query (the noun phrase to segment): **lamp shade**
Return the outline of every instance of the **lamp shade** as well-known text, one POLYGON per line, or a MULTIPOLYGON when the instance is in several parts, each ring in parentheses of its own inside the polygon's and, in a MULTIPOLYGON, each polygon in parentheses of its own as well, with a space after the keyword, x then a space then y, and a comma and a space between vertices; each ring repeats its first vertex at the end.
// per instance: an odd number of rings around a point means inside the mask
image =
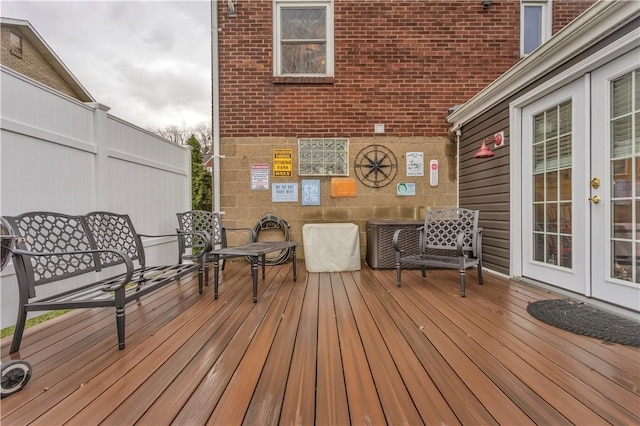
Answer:
POLYGON ((491 151, 486 144, 487 143, 483 140, 481 148, 475 153, 474 158, 490 158, 495 156, 494 152, 491 151))

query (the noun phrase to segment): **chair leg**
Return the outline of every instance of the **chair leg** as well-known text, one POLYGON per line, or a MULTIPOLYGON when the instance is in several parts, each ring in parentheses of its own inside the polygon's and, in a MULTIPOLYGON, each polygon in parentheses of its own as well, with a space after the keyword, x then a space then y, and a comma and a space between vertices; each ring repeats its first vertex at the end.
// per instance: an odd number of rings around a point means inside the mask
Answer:
POLYGON ((208 286, 209 282, 209 265, 210 261, 208 258, 204 260, 204 266, 203 264, 204 269, 205 285, 206 286, 208 286))
POLYGON ((125 349, 125 297, 124 299, 125 292, 124 288, 120 288, 122 289, 116 290, 115 296, 116 318, 116 322, 118 341, 118 346, 120 350, 125 349))
POLYGON ((203 294, 203 285, 205 270, 204 272, 205 266, 204 262, 200 262, 200 266, 199 266, 197 274, 198 276, 198 282, 199 294, 203 294))
POLYGON ((466 273, 465 269, 460 269, 460 283, 461 297, 465 297, 466 285, 466 273))
POLYGON ((116 321, 118 340, 118 346, 120 350, 125 348, 125 308, 116 308, 116 321))
POLYGON ((478 273, 478 280, 480 285, 482 285, 484 284, 483 277, 483 271, 482 262, 480 261, 477 267, 478 273))
POLYGON ((26 308, 23 304, 18 313, 15 331, 13 337, 12 344, 10 350, 10 355, 18 351, 19 351, 20 346, 24 331, 25 327, 27 312, 26 308))
POLYGON ((396 262, 397 281, 397 287, 401 287, 401 266, 399 262, 396 262))
POLYGON ((426 267, 422 266, 421 267, 421 273, 423 278, 426 278, 426 267))

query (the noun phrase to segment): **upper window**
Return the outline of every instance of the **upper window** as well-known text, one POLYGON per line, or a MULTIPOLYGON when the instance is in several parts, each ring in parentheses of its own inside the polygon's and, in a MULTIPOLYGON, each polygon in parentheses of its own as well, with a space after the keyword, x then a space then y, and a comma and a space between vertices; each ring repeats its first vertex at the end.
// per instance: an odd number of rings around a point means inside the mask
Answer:
POLYGON ((9 45, 10 53, 17 57, 22 58, 22 37, 14 32, 10 32, 9 45))
POLYGON ((274 76, 310 76, 325 77, 333 75, 333 15, 332 0, 327 1, 275 0, 274 27, 274 76))
POLYGON ((551 0, 521 0, 521 55, 527 55, 547 40, 551 35, 551 29, 552 11, 551 0))

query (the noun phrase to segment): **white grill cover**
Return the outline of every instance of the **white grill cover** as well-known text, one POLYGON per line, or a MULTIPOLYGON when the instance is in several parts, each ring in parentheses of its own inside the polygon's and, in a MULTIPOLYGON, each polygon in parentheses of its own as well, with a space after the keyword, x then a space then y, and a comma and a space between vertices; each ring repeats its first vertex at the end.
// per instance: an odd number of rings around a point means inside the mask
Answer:
POLYGON ((359 230, 357 224, 347 223, 321 223, 319 224, 305 224, 302 229, 303 233, 304 255, 307 272, 325 272, 356 271, 361 269, 359 230))

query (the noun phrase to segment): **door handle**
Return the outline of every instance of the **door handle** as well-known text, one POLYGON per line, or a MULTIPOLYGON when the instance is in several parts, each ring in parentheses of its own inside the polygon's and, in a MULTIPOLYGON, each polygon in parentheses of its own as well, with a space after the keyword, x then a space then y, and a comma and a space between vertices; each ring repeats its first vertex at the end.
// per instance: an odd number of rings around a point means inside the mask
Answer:
POLYGON ((588 198, 589 201, 595 204, 597 204, 601 202, 601 197, 597 195, 595 195, 593 196, 588 198))

